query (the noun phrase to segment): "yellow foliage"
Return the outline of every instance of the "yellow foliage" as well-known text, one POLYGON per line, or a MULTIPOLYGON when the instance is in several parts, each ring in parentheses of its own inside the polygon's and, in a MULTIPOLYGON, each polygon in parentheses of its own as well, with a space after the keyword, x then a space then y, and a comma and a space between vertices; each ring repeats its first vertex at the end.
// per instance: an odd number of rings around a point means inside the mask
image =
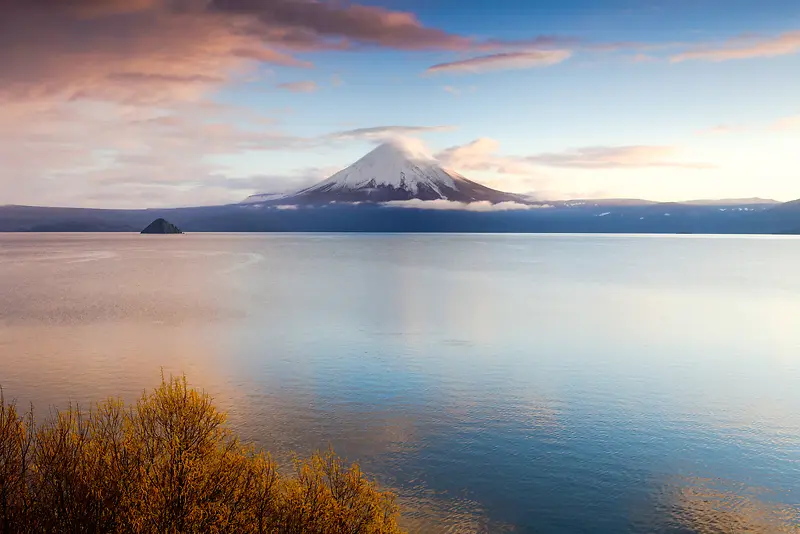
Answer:
POLYGON ((64 532, 121 533, 245 533, 392 534, 401 532, 397 524, 399 512, 391 492, 379 490, 355 465, 346 467, 332 451, 295 462, 295 476, 280 477, 270 456, 241 443, 225 425, 225 416, 214 408, 210 396, 188 387, 185 378, 170 378, 149 394, 144 394, 132 408, 116 400, 105 401, 86 413, 72 406, 36 427, 31 413, 20 415, 13 403, 6 403, 0 391, 0 533, 64 532))

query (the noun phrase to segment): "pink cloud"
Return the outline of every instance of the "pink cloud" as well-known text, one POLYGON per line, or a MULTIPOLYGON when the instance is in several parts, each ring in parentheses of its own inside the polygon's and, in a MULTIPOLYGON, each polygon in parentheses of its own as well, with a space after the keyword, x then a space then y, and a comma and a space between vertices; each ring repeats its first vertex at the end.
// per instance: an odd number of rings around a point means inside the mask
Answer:
POLYGON ((277 51, 256 46, 249 48, 235 48, 230 51, 231 55, 237 57, 277 65, 293 67, 309 68, 314 65, 310 62, 301 60, 277 51))
POLYGON ((671 62, 676 63, 693 60, 720 62, 730 60, 774 57, 792 54, 800 52, 800 31, 794 31, 771 37, 754 38, 750 37, 743 37, 731 39, 724 43, 717 45, 704 45, 670 57, 671 62))
POLYGON ((671 167, 675 167, 695 169, 704 169, 713 168, 713 166, 705 163, 688 163, 674 160, 676 148, 668 146, 652 146, 640 145, 638 146, 586 147, 557 153, 547 153, 526 157, 527 161, 541 165, 553 167, 586 168, 590 169, 611 168, 671 167))
POLYGON ((280 29, 287 44, 295 44, 301 47, 322 45, 325 39, 343 40, 355 44, 367 44, 406 50, 438 49, 461 50, 469 48, 474 42, 470 39, 437 29, 424 27, 413 13, 389 10, 379 7, 318 1, 274 0, 213 0, 212 7, 221 12, 250 14, 256 16, 263 26, 267 36, 276 28, 280 29))
POLYGON ((526 175, 532 173, 532 167, 530 163, 519 157, 498 155, 499 144, 496 140, 489 138, 479 138, 467 144, 451 147, 436 154, 436 159, 446 166, 460 172, 475 171, 492 171, 504 174, 526 175))
POLYGON ((299 81, 295 82, 290 82, 278 84, 277 87, 281 89, 287 90, 291 92, 298 93, 312 93, 318 90, 318 85, 313 81, 299 81))
POLYGON ((141 103, 163 103, 171 101, 198 100, 221 85, 251 72, 258 63, 300 67, 312 67, 309 61, 295 57, 295 53, 376 46, 407 50, 465 50, 477 44, 472 39, 425 26, 411 13, 355 4, 310 0, 14 0, 0 3, 0 95, 9 98, 46 98, 99 99, 141 103))
POLYGON ((4 202, 15 203, 88 206, 101 201, 104 206, 159 206, 198 203, 221 203, 239 200, 251 191, 233 190, 241 182, 220 180, 232 172, 228 167, 214 160, 214 155, 234 156, 254 151, 289 150, 308 147, 312 140, 290 136, 257 122, 261 117, 253 112, 227 106, 185 103, 173 105, 168 112, 159 107, 90 101, 60 102, 35 100, 19 102, 0 113, 0 197, 4 202))
POLYGON ((0 197, 3 203, 117 207, 148 207, 195 204, 216 204, 238 201, 255 192, 295 190, 319 180, 339 169, 308 169, 294 174, 248 177, 237 174, 236 158, 244 154, 299 151, 326 146, 344 140, 374 140, 404 133, 419 133, 439 127, 383 126, 335 132, 315 137, 298 137, 282 131, 251 109, 205 101, 176 103, 168 107, 81 100, 70 102, 23 100, 0 111, 0 197))
POLYGON ((630 59, 634 63, 646 63, 658 61, 658 59, 654 56, 642 53, 637 53, 630 59))
MULTIPOLYGON (((153 9, 164 5, 166 0, 26 0, 17 2, 16 7, 24 6, 35 10, 69 12, 78 14, 83 17, 91 17, 134 13, 153 9)), ((10 9, 14 8, 14 0, 11 0, 10 9)))
POLYGON ((428 133, 450 131, 456 129, 452 126, 447 125, 427 126, 413 126, 392 125, 386 126, 360 128, 337 132, 324 136, 330 140, 364 140, 383 141, 428 133))
POLYGON ((537 51, 515 52, 507 52, 477 57, 434 65, 428 68, 427 73, 456 72, 477 73, 494 70, 523 69, 555 65, 564 61, 571 57, 572 52, 565 50, 539 50, 537 51))
POLYGON ((726 135, 745 131, 749 128, 747 126, 739 124, 721 124, 707 129, 701 130, 697 133, 701 135, 726 135))
POLYGON ((779 132, 800 131, 800 115, 781 118, 773 124, 771 129, 779 132))
POLYGON ((100 15, 89 17, 61 6, 62 9, 41 10, 26 9, 0 13, 0 18, 8 16, 0 25, 0 95, 13 98, 34 98, 99 99, 134 103, 162 103, 201 99, 203 95, 232 79, 245 73, 258 61, 273 60, 281 64, 293 63, 287 56, 268 50, 260 40, 236 32, 230 25, 207 15, 189 13, 181 15, 141 14, 100 15))

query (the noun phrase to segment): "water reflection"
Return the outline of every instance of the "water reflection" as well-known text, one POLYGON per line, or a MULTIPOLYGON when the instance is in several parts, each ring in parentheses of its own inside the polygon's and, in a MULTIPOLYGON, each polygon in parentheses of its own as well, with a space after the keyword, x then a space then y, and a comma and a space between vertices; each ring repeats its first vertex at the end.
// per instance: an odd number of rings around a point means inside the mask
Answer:
POLYGON ((797 534, 800 530, 800 508, 767 500, 771 496, 769 491, 763 488, 751 488, 744 485, 724 481, 694 480, 687 485, 676 490, 672 507, 672 518, 675 524, 682 526, 698 534, 718 534, 741 533, 764 534, 797 534))
MULTIPOLYGON (((9 395, 41 405, 94 401, 112 394, 131 400, 157 383, 160 373, 187 373, 190 382, 214 394, 238 432, 284 458, 330 444, 400 493, 411 531, 492 532, 595 532, 679 532, 694 528, 686 522, 703 511, 698 489, 666 490, 656 482, 671 477, 722 477, 766 487, 780 499, 800 491, 800 351, 800 283, 792 267, 800 258, 795 240, 642 238, 591 236, 262 236, 190 235, 167 239, 132 236, 0 236, 0 381, 9 395)), ((725 489, 736 498, 748 495, 744 488, 725 489)))

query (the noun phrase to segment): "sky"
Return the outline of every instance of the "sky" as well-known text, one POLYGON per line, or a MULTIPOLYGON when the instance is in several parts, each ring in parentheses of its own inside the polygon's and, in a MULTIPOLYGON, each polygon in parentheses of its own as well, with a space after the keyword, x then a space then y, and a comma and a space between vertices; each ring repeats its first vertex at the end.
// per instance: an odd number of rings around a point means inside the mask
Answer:
POLYGON ((292 191, 328 177, 387 139, 411 139, 447 167, 492 187, 546 199, 631 197, 658 200, 759 197, 790 201, 800 196, 800 1, 788 0, 368 0, 359 3, 340 0, 0 0, 0 204, 21 204, 121 208, 203 205, 235 202, 255 193, 292 191))

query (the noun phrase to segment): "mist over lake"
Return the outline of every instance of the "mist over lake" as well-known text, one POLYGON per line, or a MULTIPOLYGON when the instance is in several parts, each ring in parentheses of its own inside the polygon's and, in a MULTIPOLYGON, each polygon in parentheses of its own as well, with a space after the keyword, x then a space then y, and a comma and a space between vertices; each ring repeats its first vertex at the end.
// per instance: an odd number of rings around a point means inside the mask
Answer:
POLYGON ((70 401, 86 406, 114 394, 132 401, 164 375, 185 373, 190 383, 211 393, 241 436, 271 450, 281 462, 329 445, 399 494, 404 525, 412 532, 691 533, 691 520, 713 504, 709 517, 722 526, 726 507, 759 532, 779 532, 798 517, 800 479, 800 239, 788 236, 741 236, 286 234, 143 236, 131 234, 0 234, 0 386, 23 406, 32 401, 39 416, 70 401))

